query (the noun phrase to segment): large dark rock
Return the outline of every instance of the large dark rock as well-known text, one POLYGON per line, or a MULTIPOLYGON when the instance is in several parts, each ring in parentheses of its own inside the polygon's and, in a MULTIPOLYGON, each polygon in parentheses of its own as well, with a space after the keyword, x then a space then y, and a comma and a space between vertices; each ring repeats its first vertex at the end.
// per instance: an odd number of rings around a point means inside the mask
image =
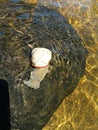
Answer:
POLYGON ((69 95, 76 87, 81 77, 83 76, 85 68, 85 63, 87 52, 85 48, 83 47, 81 38, 73 28, 64 17, 60 15, 57 11, 51 10, 45 7, 39 6, 35 6, 37 7, 23 5, 22 3, 18 4, 11 4, 4 6, 0 7, 0 22, 1 26, 0 33, 0 78, 4 79, 8 82, 9 86, 10 102, 11 124, 12 129, 29 130, 41 130, 43 126, 47 123, 51 116, 65 97, 69 95), (49 73, 47 73, 44 79, 41 83, 39 89, 34 89, 27 87, 29 86, 24 85, 23 80, 29 77, 32 67, 30 67, 30 62, 29 60, 31 49, 28 44, 34 47, 46 47, 52 51, 52 59, 49 68, 49 73))

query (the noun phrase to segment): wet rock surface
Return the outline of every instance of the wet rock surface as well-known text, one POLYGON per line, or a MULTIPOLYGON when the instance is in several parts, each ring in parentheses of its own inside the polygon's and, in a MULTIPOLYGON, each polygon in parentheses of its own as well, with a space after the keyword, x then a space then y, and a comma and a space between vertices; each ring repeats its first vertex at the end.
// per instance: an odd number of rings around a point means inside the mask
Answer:
POLYGON ((77 86, 78 82, 83 75, 85 70, 85 63, 87 52, 85 48, 83 47, 81 39, 77 33, 64 17, 60 15, 57 11, 51 10, 45 7, 41 6, 28 6, 22 3, 13 4, 3 5, 0 9, 0 27, 1 25, 0 32, 0 79, 4 79, 8 82, 9 86, 10 102, 11 120, 11 124, 12 130, 18 129, 23 130, 41 130, 43 126, 47 123, 51 116, 65 97, 69 95, 77 86), (36 90, 28 87, 22 81, 30 78, 30 74, 33 69, 30 65, 30 54, 33 47, 44 47, 50 49, 52 52, 53 57, 49 66, 49 71, 41 83, 40 88, 36 90))

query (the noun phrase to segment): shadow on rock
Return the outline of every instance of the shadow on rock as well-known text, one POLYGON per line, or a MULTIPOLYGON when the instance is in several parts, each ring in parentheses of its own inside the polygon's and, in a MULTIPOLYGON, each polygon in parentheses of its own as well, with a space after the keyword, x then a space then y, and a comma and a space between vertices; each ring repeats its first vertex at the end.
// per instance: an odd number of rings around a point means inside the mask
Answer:
POLYGON ((8 84, 6 80, 2 79, 0 79, 0 130, 10 130, 10 104, 9 97, 8 84))

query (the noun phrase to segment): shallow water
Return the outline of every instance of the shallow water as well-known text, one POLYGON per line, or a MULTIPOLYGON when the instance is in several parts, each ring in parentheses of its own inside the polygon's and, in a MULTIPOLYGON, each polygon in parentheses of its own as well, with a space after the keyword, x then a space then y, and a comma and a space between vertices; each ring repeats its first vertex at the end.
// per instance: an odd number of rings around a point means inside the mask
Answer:
MULTIPOLYGON (((97 7, 96 0, 57 0, 50 0, 52 1, 44 0, 39 0, 39 3, 48 7, 57 9, 64 17, 67 17, 70 23, 78 32, 82 38, 84 42, 84 47, 85 45, 89 53, 87 58, 85 75, 84 76, 79 83, 78 86, 72 94, 66 98, 53 115, 48 123, 43 129, 44 130, 93 130, 97 130, 98 126, 98 36, 97 38, 98 30, 97 25, 98 21, 97 12, 97 7)), ((4 35, 4 30, 0 30, 0 36, 4 35)), ((29 17, 29 14, 26 14, 22 17, 29 17)), ((17 2, 19 0, 11 0, 17 2)))
MULTIPOLYGON (((45 130, 97 130, 98 128, 98 9, 97 11, 98 7, 97 0, 59 0, 57 1, 57 5, 60 5, 60 9, 59 7, 58 9, 61 13, 63 16, 67 17, 72 26, 76 29, 82 38, 86 47, 87 48, 89 53, 88 56, 86 64, 86 69, 84 77, 81 80, 78 85, 78 86, 72 94, 66 98, 58 109, 53 115, 47 125, 42 129, 45 130)), ((54 4, 50 3, 52 4, 50 5, 54 7, 54 4)))

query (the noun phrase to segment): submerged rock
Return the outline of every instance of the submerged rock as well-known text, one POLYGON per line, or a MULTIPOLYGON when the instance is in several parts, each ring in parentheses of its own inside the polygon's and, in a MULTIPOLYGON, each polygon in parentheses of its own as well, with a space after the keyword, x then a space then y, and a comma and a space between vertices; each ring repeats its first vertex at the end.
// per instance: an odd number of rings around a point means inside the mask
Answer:
POLYGON ((85 70, 85 64, 87 52, 85 48, 83 47, 81 38, 73 28, 63 16, 61 16, 59 12, 52 10, 42 6, 28 6, 21 4, 12 4, 0 7, 0 21, 1 26, 0 31, 4 32, 0 39, 0 78, 4 79, 8 82, 9 86, 10 102, 11 120, 11 124, 12 130, 16 129, 25 130, 41 130, 43 126, 47 123, 51 116, 65 97, 69 95, 76 88, 78 83, 80 79, 83 75, 85 70), (30 65, 30 54, 32 49, 28 46, 35 47, 44 47, 49 49, 52 53, 52 59, 50 64, 48 67, 48 72, 40 84, 40 88, 36 89, 32 89, 28 87, 28 86, 24 84, 24 80, 30 79, 30 76, 33 69, 30 65))

